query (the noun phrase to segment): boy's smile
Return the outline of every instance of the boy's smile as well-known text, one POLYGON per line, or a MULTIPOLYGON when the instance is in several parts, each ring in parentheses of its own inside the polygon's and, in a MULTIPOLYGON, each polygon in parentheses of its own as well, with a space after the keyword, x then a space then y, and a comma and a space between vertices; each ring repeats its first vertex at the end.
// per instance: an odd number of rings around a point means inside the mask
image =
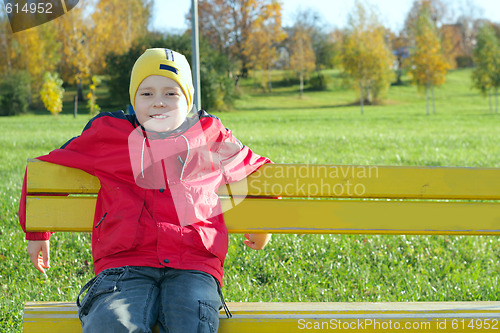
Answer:
POLYGON ((180 126, 186 118, 188 111, 188 107, 187 100, 183 92, 178 83, 171 79, 160 75, 151 75, 144 79, 139 86, 135 98, 135 110, 138 121, 146 130, 158 132, 166 132, 174 130, 180 126))

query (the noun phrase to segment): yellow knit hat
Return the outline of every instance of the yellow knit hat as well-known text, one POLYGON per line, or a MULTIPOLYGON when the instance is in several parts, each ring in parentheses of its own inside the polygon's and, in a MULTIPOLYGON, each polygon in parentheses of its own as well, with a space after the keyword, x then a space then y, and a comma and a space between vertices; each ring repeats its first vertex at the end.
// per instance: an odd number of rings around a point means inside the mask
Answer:
POLYGON ((129 89, 131 105, 135 108, 135 96, 139 86, 144 79, 151 75, 158 75, 170 78, 177 82, 181 88, 186 98, 188 106, 188 111, 192 109, 193 104, 194 86, 193 86, 191 70, 189 64, 184 55, 169 49, 159 48, 152 48, 145 51, 136 61, 132 69, 129 89))

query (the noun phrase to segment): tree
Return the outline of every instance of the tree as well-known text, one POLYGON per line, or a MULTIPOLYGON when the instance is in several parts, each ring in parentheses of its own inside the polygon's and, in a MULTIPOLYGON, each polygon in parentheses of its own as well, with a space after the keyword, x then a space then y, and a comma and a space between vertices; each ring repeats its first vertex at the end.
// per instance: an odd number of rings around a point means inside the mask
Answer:
POLYGON ((417 33, 417 21, 419 20, 420 14, 424 11, 428 14, 429 20, 432 21, 433 25, 439 28, 442 24, 450 15, 448 5, 442 0, 414 0, 412 7, 409 12, 405 20, 403 31, 403 35, 409 40, 415 40, 417 33))
POLYGON ((263 76, 267 82, 268 92, 272 91, 271 69, 277 57, 277 48, 280 42, 286 38, 286 33, 283 31, 281 23, 281 5, 277 1, 263 6, 263 12, 258 16, 253 24, 253 31, 248 40, 248 46, 245 50, 245 57, 247 57, 252 68, 263 70, 267 75, 263 76))
POLYGON ((27 112, 31 93, 30 84, 30 74, 26 71, 14 69, 10 71, 10 72, 0 76, 0 116, 9 116, 27 112))
POLYGON ((465 54, 459 55, 454 59, 457 63, 457 67, 473 67, 473 62, 472 57, 478 31, 481 26, 481 17, 484 17, 484 12, 482 8, 478 7, 473 0, 464 0, 459 9, 459 13, 456 22, 460 29, 461 39, 465 54))
POLYGON ((7 64, 7 71, 14 70, 25 70, 30 74, 31 90, 32 94, 29 96, 28 103, 32 101, 39 101, 39 95, 45 72, 50 71, 54 71, 61 58, 60 52, 61 46, 57 39, 57 31, 53 24, 48 23, 34 28, 18 32, 5 39, 7 64))
MULTIPOLYGON (((266 26, 272 26, 277 27, 277 22, 281 22, 281 6, 279 1, 273 0, 199 0, 199 27, 201 35, 205 38, 218 50, 224 53, 234 62, 238 62, 241 76, 246 78, 249 70, 255 66, 254 61, 263 50, 257 49, 254 45, 254 39, 252 35, 258 31, 259 27, 266 26), (273 10, 269 10, 272 6, 273 10)), ((282 38, 281 33, 268 35, 269 40, 267 44, 272 45, 282 38)))
POLYGON ((435 23, 426 7, 422 7, 414 27, 415 35, 414 46, 410 53, 410 68, 409 72, 412 83, 417 85, 421 89, 426 89, 426 113, 429 114, 429 92, 432 92, 433 113, 435 113, 434 87, 443 84, 446 79, 446 74, 450 66, 446 60, 439 35, 435 23))
POLYGON ((63 82, 59 77, 57 73, 52 73, 46 72, 44 76, 44 80, 40 94, 43 102, 47 110, 48 110, 56 117, 62 110, 62 102, 64 93, 63 82))
MULTIPOLYGON (((32 94, 28 99, 28 104, 34 101, 39 101, 41 88, 45 72, 53 72, 58 71, 65 83, 71 85, 76 83, 78 90, 78 99, 83 102, 83 86, 91 83, 90 78, 95 74, 102 74, 106 66, 106 54, 111 50, 118 53, 126 52, 132 46, 132 41, 146 33, 152 5, 152 0, 96 0, 92 1, 80 1, 77 7, 70 7, 77 4, 66 2, 69 12, 55 20, 33 28, 12 34, 8 26, 8 21, 3 11, 0 11, 0 65, 0 73, 5 73, 1 79, 5 81, 9 74, 24 70, 28 71, 29 79, 21 82, 31 82, 31 90, 32 94)), ((9 79, 8 86, 12 84, 9 79)))
POLYGON ((354 12, 350 15, 349 22, 349 27, 345 33, 340 55, 344 76, 347 82, 355 86, 359 91, 360 95, 361 115, 364 111, 363 108, 365 102, 372 104, 376 103, 387 90, 392 82, 394 75, 393 67, 394 61, 394 57, 384 37, 385 30, 378 22, 373 11, 368 13, 360 2, 356 2, 356 7, 354 12))
POLYGON ((11 52, 11 48, 12 38, 13 34, 10 32, 9 23, 6 14, 3 10, 0 10, 0 59, 3 59, 3 61, 0 61, 0 73, 9 73, 12 68, 12 64, 11 59, 12 57, 11 52))
POLYGON ((298 25, 295 29, 292 39, 290 47, 291 54, 290 57, 290 68, 297 73, 298 73, 300 81, 300 96, 302 99, 303 93, 304 81, 304 77, 306 76, 315 69, 315 56, 312 47, 310 37, 305 28, 298 25))
POLYGON ((316 69, 334 68, 336 62, 336 58, 338 51, 337 44, 341 39, 335 34, 340 31, 334 32, 326 31, 325 28, 327 24, 319 13, 312 8, 308 8, 303 10, 301 9, 295 13, 295 21, 293 26, 290 30, 292 35, 298 26, 308 34, 313 52, 314 52, 316 69))
POLYGON ((460 24, 446 24, 442 26, 440 30, 440 34, 442 37, 442 46, 445 57, 451 68, 458 68, 457 59, 466 56, 466 51, 462 33, 461 32, 462 28, 460 24))
POLYGON ((475 67, 472 76, 472 81, 475 88, 479 89, 482 94, 489 96, 489 102, 490 112, 493 112, 491 99, 492 95, 491 91, 494 89, 495 93, 495 110, 498 114, 498 87, 500 84, 500 43, 492 27, 488 24, 484 24, 480 29, 478 33, 476 46, 474 49, 473 56, 475 67))
POLYGON ((70 84, 76 83, 77 89, 78 100, 83 102, 83 84, 89 79, 91 72, 91 65, 93 62, 92 53, 89 41, 92 35, 92 24, 89 19, 83 14, 89 10, 87 2, 80 1, 80 5, 74 8, 63 16, 54 21, 57 25, 59 35, 59 39, 62 45, 62 56, 60 66, 60 73, 64 81, 70 84))
POLYGON ((116 54, 123 54, 131 47, 133 42, 147 33, 147 27, 151 18, 152 8, 153 3, 152 0, 99 0, 91 17, 93 24, 92 34, 88 36, 92 62, 90 65, 90 71, 94 74, 102 74, 106 66, 106 56, 111 50, 116 54))

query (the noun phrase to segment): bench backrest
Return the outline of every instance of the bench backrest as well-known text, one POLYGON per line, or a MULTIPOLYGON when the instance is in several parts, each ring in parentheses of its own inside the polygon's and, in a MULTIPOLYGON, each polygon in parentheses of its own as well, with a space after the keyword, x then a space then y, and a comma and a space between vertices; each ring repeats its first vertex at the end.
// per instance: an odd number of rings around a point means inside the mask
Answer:
MULTIPOLYGON (((245 180, 219 190, 226 223, 230 232, 237 233, 251 232, 281 233, 410 234, 457 234, 500 235, 500 168, 418 167, 277 164, 263 166, 245 180), (232 202, 243 198, 241 202, 231 209, 232 202), (281 200, 270 200, 265 198, 281 197, 281 200)), ((91 231, 96 199, 100 186, 99 179, 80 170, 29 159, 28 164, 27 231, 91 231)))

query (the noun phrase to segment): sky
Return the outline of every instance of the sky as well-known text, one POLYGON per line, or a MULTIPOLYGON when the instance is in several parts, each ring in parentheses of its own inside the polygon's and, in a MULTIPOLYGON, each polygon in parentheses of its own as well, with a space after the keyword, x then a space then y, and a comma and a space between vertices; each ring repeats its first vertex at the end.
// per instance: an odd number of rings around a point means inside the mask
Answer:
MULTIPOLYGON (((298 10, 306 10, 311 9, 319 13, 325 23, 327 31, 334 28, 345 28, 347 21, 348 15, 352 10, 355 0, 281 0, 283 7, 283 26, 289 26, 293 25, 294 17, 298 10)), ((170 31, 174 33, 181 32, 187 28, 185 17, 190 9, 191 0, 154 0, 153 20, 152 28, 159 31, 166 32, 170 31)), ((385 26, 396 32, 401 29, 414 0, 366 0, 364 1, 377 9, 381 23, 385 26)), ((459 12, 461 7, 468 2, 472 3, 478 10, 478 17, 490 19, 491 21, 500 22, 500 0, 450 0, 455 5, 452 9, 455 13, 459 12)))

